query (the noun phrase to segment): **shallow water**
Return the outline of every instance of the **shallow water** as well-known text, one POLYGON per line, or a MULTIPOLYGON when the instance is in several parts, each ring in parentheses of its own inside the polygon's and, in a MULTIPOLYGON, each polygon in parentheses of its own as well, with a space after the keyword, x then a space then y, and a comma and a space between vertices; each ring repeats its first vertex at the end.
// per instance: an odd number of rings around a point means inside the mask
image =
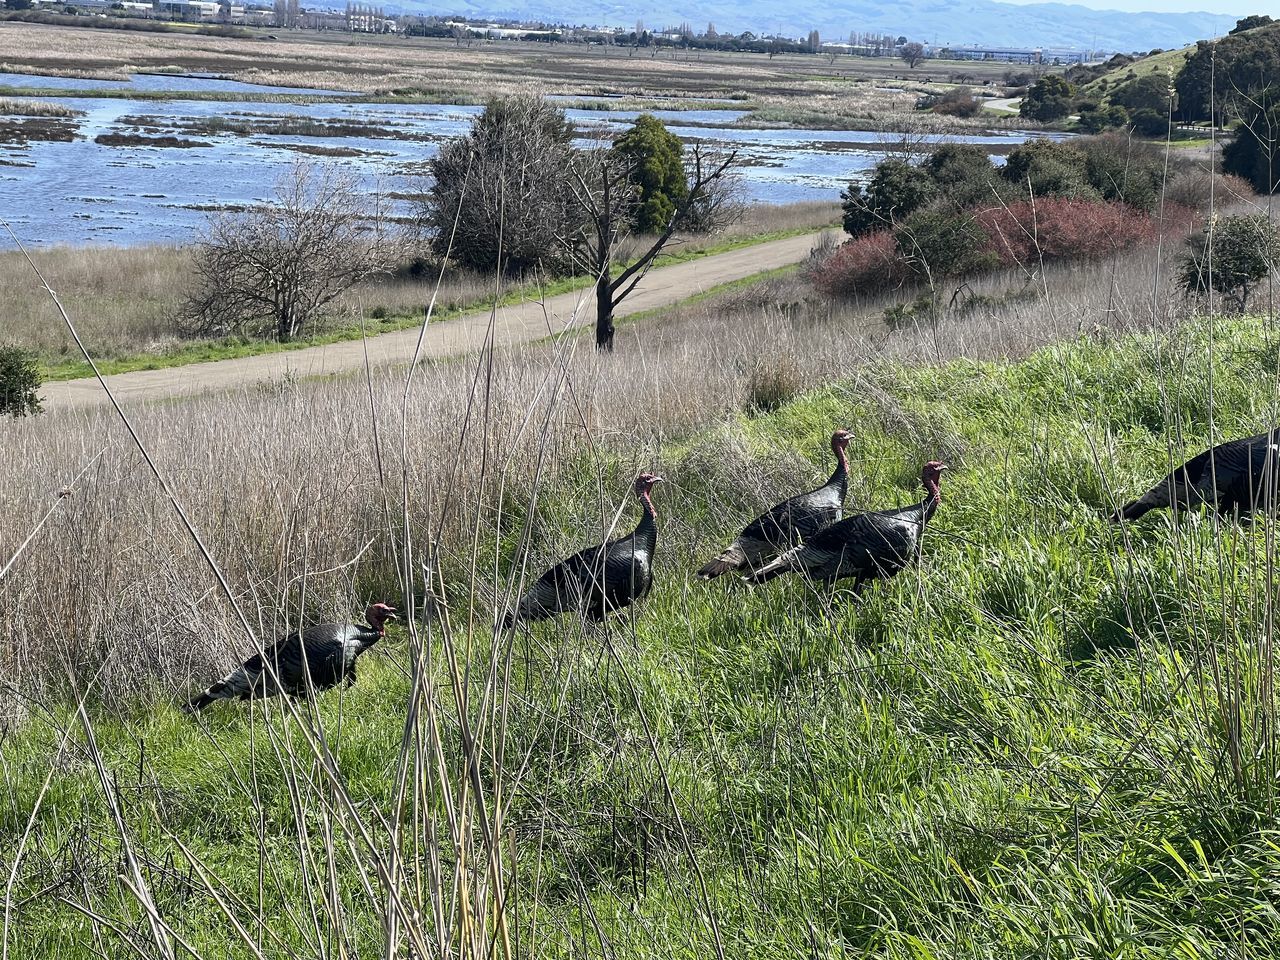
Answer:
MULTIPOLYGON (((65 96, 60 91, 105 87, 130 89, 120 83, 0 73, 0 84, 50 89, 38 99, 60 103, 83 112, 76 141, 0 145, 0 216, 9 221, 23 241, 34 245, 104 243, 123 245, 189 241, 200 233, 212 208, 249 204, 269 199, 274 182, 299 154, 288 144, 359 151, 357 156, 331 159, 390 192, 413 193, 423 190, 422 170, 442 139, 464 133, 481 107, 432 104, 375 104, 339 99, 310 104, 201 100, 146 100, 65 96), (395 136, 308 137, 265 133, 211 134, 183 128, 210 117, 262 121, 293 115, 316 121, 373 123, 395 136), (198 147, 106 146, 93 142, 99 134, 140 133, 146 136, 167 135, 206 143, 198 147), (140 131, 122 118, 148 117, 148 128, 140 131)), ((740 152, 744 189, 751 202, 777 204, 808 200, 834 200, 849 181, 872 167, 899 137, 875 132, 777 129, 742 130, 708 126, 729 123, 745 114, 730 110, 653 110, 681 138, 705 141, 740 152)), ((330 93, 283 87, 264 87, 207 77, 140 74, 130 82, 135 89, 280 93, 330 93)), ((611 133, 633 122, 636 111, 568 110, 587 144, 594 138, 593 130, 611 133)), ((1006 146, 1026 139, 1027 133, 996 137, 947 137, 962 142, 1006 146)), ((408 203, 401 201, 396 213, 409 214, 408 203)), ((0 245, 12 245, 6 234, 0 245)))

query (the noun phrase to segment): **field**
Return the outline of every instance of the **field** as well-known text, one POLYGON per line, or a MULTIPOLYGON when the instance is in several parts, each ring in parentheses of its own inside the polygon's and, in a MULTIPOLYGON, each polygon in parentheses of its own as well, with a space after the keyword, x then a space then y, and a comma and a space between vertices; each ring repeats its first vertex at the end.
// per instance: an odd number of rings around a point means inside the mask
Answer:
MULTIPOLYGON (((174 365, 258 352, 277 346, 259 341, 198 339, 183 334, 182 305, 190 290, 193 249, 169 246, 120 247, 98 246, 85 248, 54 248, 33 252, 33 259, 76 319, 87 345, 107 371, 117 372, 157 365, 174 365)), ((357 337, 417 325, 439 268, 407 269, 415 253, 410 241, 400 269, 390 276, 372 279, 348 290, 324 324, 294 346, 357 337)), ((88 375, 55 310, 20 252, 0 251, 0 284, 11 294, 5 335, 37 354, 51 377, 88 375)), ((677 237, 664 259, 693 258, 770 238, 822 229, 840 221, 838 204, 816 202, 776 206, 749 206, 739 220, 714 234, 677 237)), ((446 272, 437 300, 438 316, 492 302, 494 279, 452 268, 446 272)), ((518 285, 504 292, 504 297, 545 296, 590 285, 580 279, 518 285)), ((616 252, 623 263, 637 256, 644 237, 624 237, 616 252)))
POLYGON ((601 358, 579 337, 417 369, 409 386, 395 376, 324 385, 294 382, 251 394, 132 411, 136 429, 227 580, 226 596, 114 420, 96 412, 6 427, 21 456, 0 464, 1 542, 37 534, 0 585, 7 727, 0 812, 8 955, 261 957, 370 955, 1051 957, 1272 956, 1280 939, 1273 887, 1277 858, 1270 520, 1247 528, 1198 517, 1109 527, 1104 515, 1187 452, 1275 421, 1277 391, 1273 321, 1190 316, 1162 283, 1161 253, 1150 249, 1102 264, 1049 268, 1039 296, 1000 276, 979 284, 985 307, 946 316, 936 328, 886 330, 872 302, 844 307, 812 300, 801 277, 767 281, 622 330, 623 350, 601 358), (953 464, 919 567, 859 598, 783 579, 762 589, 694 582, 689 573, 762 505, 827 475, 826 439, 836 424, 855 429, 850 504, 878 508, 916 500, 919 463, 938 456, 953 464), (357 686, 307 705, 224 706, 193 722, 172 705, 244 654, 245 626, 265 638, 293 623, 346 616, 372 595, 418 611, 365 659, 357 686), (495 635, 492 612, 547 561, 635 518, 624 492, 635 470, 663 472, 656 593, 602 630, 566 621, 495 635))
POLYGON ((267 40, 265 30, 251 40, 60 28, 0 21, 0 71, 66 74, 119 79, 138 71, 215 73, 252 83, 345 90, 382 97, 416 98, 442 102, 480 103, 492 95, 525 92, 532 86, 550 95, 624 97, 619 108, 727 97, 724 108, 757 110, 759 123, 837 126, 901 115, 910 117, 919 94, 957 84, 1000 84, 1011 64, 930 60, 913 70, 900 60, 796 55, 735 54, 695 51, 648 51, 606 46, 566 45, 557 47, 513 41, 458 45, 451 41, 312 33, 280 33, 277 40, 267 40))

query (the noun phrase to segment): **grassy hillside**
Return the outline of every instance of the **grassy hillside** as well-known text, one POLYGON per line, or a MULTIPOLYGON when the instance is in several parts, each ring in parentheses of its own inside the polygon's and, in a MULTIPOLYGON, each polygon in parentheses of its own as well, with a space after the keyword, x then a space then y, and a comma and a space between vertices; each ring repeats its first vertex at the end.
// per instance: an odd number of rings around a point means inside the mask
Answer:
POLYGON ((1161 53, 1143 57, 1135 62, 1106 72, 1083 86, 1080 92, 1089 97, 1103 98, 1112 90, 1132 79, 1152 73, 1158 73, 1172 78, 1176 76, 1189 56, 1196 50, 1193 44, 1186 47, 1162 51, 1161 53))
POLYGON ((497 540, 478 535, 474 556, 439 559, 449 607, 413 638, 397 631, 365 660, 356 688, 322 696, 316 715, 220 706, 196 724, 163 702, 112 711, 90 704, 82 723, 65 707, 34 704, 29 721, 1 743, 0 868, 15 877, 5 922, 11 958, 157 954, 156 936, 202 957, 377 956, 391 936, 402 955, 681 957, 1268 957, 1280 952, 1272 652, 1274 528, 1155 516, 1123 529, 1103 521, 1113 502, 1150 484, 1184 453, 1275 421, 1277 343, 1263 321, 1200 321, 1164 337, 1080 339, 1016 362, 876 365, 764 415, 731 416, 719 429, 665 438, 656 464, 671 482, 656 495, 662 526, 655 595, 604 631, 566 622, 523 630, 509 646, 492 641, 486 584, 505 574, 524 520, 531 521, 537 565, 611 516, 633 465, 581 455, 561 467, 532 510, 525 490, 508 490, 497 540), (688 575, 773 493, 827 475, 826 439, 835 424, 853 427, 851 506, 882 508, 918 499, 918 465, 934 455, 952 463, 920 567, 858 599, 783 580, 759 589, 693 582, 688 575), (470 739, 479 744, 474 768, 462 760, 470 739))

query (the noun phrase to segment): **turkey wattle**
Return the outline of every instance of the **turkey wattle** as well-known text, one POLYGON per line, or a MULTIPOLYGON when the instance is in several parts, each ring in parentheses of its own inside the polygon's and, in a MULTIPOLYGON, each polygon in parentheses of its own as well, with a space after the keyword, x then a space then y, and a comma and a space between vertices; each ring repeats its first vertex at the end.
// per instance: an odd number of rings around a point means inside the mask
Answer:
POLYGON ((385 622, 395 616, 395 610, 384 603, 375 603, 365 610, 367 625, 345 624, 319 624, 281 638, 261 654, 255 655, 189 702, 188 710, 197 712, 222 699, 247 699, 273 696, 283 693, 296 697, 305 696, 308 683, 317 691, 327 689, 343 681, 349 686, 355 682, 357 658, 385 635, 385 622), (274 678, 268 664, 274 669, 274 678))
POLYGON ((608 613, 617 611, 646 596, 653 585, 652 563, 657 537, 656 512, 651 499, 652 487, 663 479, 651 473, 643 473, 635 480, 634 491, 642 506, 642 516, 638 525, 628 536, 580 551, 543 573, 519 601, 515 610, 507 613, 503 621, 504 628, 520 622, 540 621, 567 612, 576 612, 590 620, 602 621, 608 613))
POLYGON ((825 528, 808 541, 780 556, 748 577, 749 582, 759 584, 789 572, 800 573, 813 580, 831 583, 841 579, 856 578, 855 591, 867 580, 884 579, 893 576, 918 557, 923 531, 940 503, 940 476, 949 466, 938 461, 930 461, 924 465, 921 478, 927 494, 921 502, 896 509, 855 514, 825 528))
POLYGON ((831 437, 831 448, 837 460, 836 468, 827 482, 822 486, 779 503, 747 525, 739 535, 720 555, 703 566, 696 574, 703 579, 712 579, 728 572, 743 569, 755 570, 785 551, 811 538, 821 530, 840 519, 848 483, 847 447, 853 435, 848 431, 840 428, 831 437))

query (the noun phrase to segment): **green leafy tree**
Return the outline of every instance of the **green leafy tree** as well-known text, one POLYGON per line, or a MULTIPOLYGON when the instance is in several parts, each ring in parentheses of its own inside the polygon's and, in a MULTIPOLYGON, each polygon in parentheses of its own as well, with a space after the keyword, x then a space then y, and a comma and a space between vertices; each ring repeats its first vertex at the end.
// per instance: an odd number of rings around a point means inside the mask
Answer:
POLYGON ((985 251, 988 238, 976 220, 970 215, 936 210, 922 210, 908 218, 894 231, 895 243, 899 254, 917 276, 930 283, 939 280, 963 275, 994 266, 996 262, 995 256, 985 251))
POLYGON ((1037 81, 1023 98, 1020 107, 1020 113, 1023 117, 1044 122, 1049 122, 1064 118, 1070 114, 1076 93, 1076 87, 1060 75, 1054 74, 1046 74, 1037 81))
POLYGON ((34 355, 15 346, 0 344, 0 415, 20 417, 41 412, 41 403, 38 393, 42 378, 34 355))
POLYGON ((1266 15, 1252 15, 1243 18, 1237 21, 1235 26, 1229 33, 1229 35, 1237 34, 1273 23, 1273 18, 1266 15))
POLYGON ((1169 78, 1162 73, 1151 73, 1126 82, 1110 94, 1110 102, 1136 114, 1139 110, 1147 110, 1166 116, 1170 107, 1171 91, 1169 78))
POLYGON ((852 237, 893 224, 929 203, 936 196, 936 187, 928 172, 896 157, 880 161, 865 189, 861 184, 851 184, 842 195, 844 228, 852 237))
POLYGON ((638 204, 634 214, 634 228, 641 233, 655 234, 663 231, 686 199, 689 191, 684 162, 684 147, 680 138, 669 132, 661 121, 649 114, 642 114, 636 121, 633 127, 615 142, 614 150, 629 172, 629 179, 638 191, 638 204))
POLYGON ((1112 104, 1108 104, 1088 111, 1081 109, 1079 126, 1085 133, 1094 134, 1128 125, 1130 118, 1128 112, 1122 107, 1112 104))
POLYGON ((1183 255, 1179 273, 1180 284, 1187 295, 1208 295, 1212 290, 1221 293, 1228 304, 1238 312, 1243 312, 1255 287, 1269 276, 1280 258, 1280 234, 1267 216, 1258 214, 1213 218, 1199 235, 1188 238, 1188 251, 1183 255))
POLYGON ((1256 192, 1263 194, 1275 193, 1280 186, 1280 104, 1267 110, 1257 110, 1240 126, 1232 140, 1222 150, 1222 168, 1224 173, 1236 175, 1248 180, 1256 192))
POLYGON ((1257 30, 1227 36, 1217 41, 1199 41, 1175 80, 1179 114, 1185 119, 1193 121, 1209 120, 1221 127, 1232 117, 1247 114, 1259 105, 1274 101, 1280 82, 1280 25, 1270 25, 1257 30))

